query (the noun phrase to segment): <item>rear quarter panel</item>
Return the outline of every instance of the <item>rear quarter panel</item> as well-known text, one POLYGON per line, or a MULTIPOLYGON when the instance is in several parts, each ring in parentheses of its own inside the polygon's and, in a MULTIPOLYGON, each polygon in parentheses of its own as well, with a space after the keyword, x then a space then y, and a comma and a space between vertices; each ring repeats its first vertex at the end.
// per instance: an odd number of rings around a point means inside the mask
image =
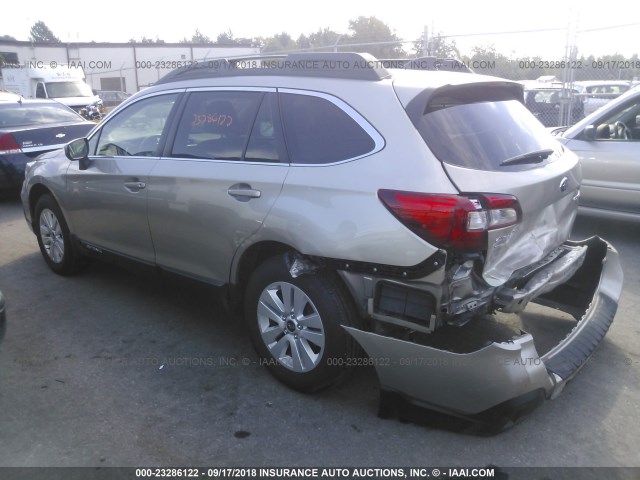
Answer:
MULTIPOLYGON (((333 82, 306 79, 300 86, 318 91, 325 91, 345 101, 366 119, 384 137, 385 145, 381 151, 359 159, 330 165, 291 165, 281 194, 265 221, 263 228, 241 247, 243 249, 258 241, 271 240, 283 242, 306 254, 334 258, 401 266, 411 266, 420 263, 437 250, 404 227, 383 205, 377 197, 378 189, 389 189, 436 193, 457 193, 441 166, 429 150, 406 114, 396 95, 389 80, 368 83, 343 81, 333 82)), ((293 82, 287 88, 301 88, 293 82)))

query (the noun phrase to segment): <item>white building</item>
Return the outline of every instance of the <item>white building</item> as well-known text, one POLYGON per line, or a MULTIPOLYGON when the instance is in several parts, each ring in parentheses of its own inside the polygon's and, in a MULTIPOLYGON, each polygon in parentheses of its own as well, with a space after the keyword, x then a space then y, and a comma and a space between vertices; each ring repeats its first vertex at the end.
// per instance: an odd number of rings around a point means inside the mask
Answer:
POLYGON ((118 90, 134 93, 152 84, 168 72, 180 66, 196 61, 206 61, 218 58, 233 57, 259 54, 260 50, 256 47, 210 44, 156 43, 34 43, 26 41, 12 41, 0 40, 0 62, 17 64, 34 67, 46 65, 54 68, 59 64, 80 65, 84 70, 87 83, 95 90, 118 90))

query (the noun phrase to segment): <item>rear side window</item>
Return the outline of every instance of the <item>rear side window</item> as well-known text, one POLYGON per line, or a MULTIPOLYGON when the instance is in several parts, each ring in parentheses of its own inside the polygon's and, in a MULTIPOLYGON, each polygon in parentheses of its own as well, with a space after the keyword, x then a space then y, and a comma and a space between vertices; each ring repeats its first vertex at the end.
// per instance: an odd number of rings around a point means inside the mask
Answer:
POLYGON ((244 160, 248 161, 267 162, 286 162, 286 155, 284 145, 282 138, 282 131, 278 106, 277 95, 274 93, 266 93, 263 99, 252 129, 247 148, 245 153, 244 160))
POLYGON ((285 134, 291 164, 327 164, 360 157, 373 151, 376 146, 375 140, 349 115, 336 105, 325 98, 307 95, 284 93, 280 95, 285 134))
POLYGON ((433 108, 428 107, 418 123, 418 130, 429 147, 440 161, 454 165, 479 170, 498 171, 531 169, 538 165, 532 163, 522 164, 500 165, 505 161, 523 155, 546 150, 556 150, 558 144, 547 132, 542 124, 517 100, 500 100, 446 105, 433 108))
POLYGON ((205 91, 191 93, 179 124, 171 154, 172 157, 212 159, 240 160, 247 145, 257 112, 264 94, 260 92, 226 91, 205 91))

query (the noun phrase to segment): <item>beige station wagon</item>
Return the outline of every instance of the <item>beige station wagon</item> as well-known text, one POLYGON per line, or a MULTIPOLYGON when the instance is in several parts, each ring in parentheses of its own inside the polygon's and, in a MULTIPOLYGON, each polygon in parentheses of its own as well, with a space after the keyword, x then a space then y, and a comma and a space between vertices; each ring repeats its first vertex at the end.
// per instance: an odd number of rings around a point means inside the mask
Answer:
POLYGON ((617 252, 601 238, 568 241, 578 206, 581 174, 577 156, 555 140, 524 106, 521 84, 476 74, 387 68, 368 54, 320 53, 204 62, 173 71, 152 86, 126 100, 84 138, 70 143, 66 149, 41 156, 28 165, 22 195, 26 219, 36 236, 45 261, 54 272, 67 276, 79 270, 89 257, 115 257, 146 264, 220 287, 243 308, 246 330, 264 364, 276 378, 295 389, 309 393, 338 382, 361 357, 376 367, 383 394, 480 422, 494 422, 505 427, 543 399, 554 397, 588 360, 612 323, 623 283, 617 252), (530 301, 565 310, 575 317, 575 328, 551 350, 540 352, 532 335, 518 330, 505 335, 490 331, 465 344, 457 340, 474 331, 493 311, 520 313, 530 301), (446 332, 454 342, 438 343, 439 332, 446 332))

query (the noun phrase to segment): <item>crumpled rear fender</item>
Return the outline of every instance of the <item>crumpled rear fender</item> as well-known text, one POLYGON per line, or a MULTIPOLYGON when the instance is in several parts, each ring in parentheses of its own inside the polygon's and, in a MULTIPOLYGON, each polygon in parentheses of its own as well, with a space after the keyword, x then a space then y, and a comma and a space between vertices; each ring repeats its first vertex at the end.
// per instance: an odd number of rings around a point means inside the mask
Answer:
POLYGON ((576 326, 561 342, 542 356, 536 351, 532 335, 525 332, 509 341, 490 344, 473 352, 461 354, 350 327, 344 327, 374 361, 382 391, 397 394, 414 404, 464 417, 472 418, 502 406, 519 404, 513 400, 525 398, 537 398, 536 392, 543 392, 546 398, 554 398, 569 380, 582 368, 601 342, 614 318, 623 284, 623 275, 617 251, 605 241, 597 237, 577 242, 565 242, 568 246, 587 249, 581 264, 570 278, 550 291, 535 298, 531 301, 569 312, 578 319, 576 326))

